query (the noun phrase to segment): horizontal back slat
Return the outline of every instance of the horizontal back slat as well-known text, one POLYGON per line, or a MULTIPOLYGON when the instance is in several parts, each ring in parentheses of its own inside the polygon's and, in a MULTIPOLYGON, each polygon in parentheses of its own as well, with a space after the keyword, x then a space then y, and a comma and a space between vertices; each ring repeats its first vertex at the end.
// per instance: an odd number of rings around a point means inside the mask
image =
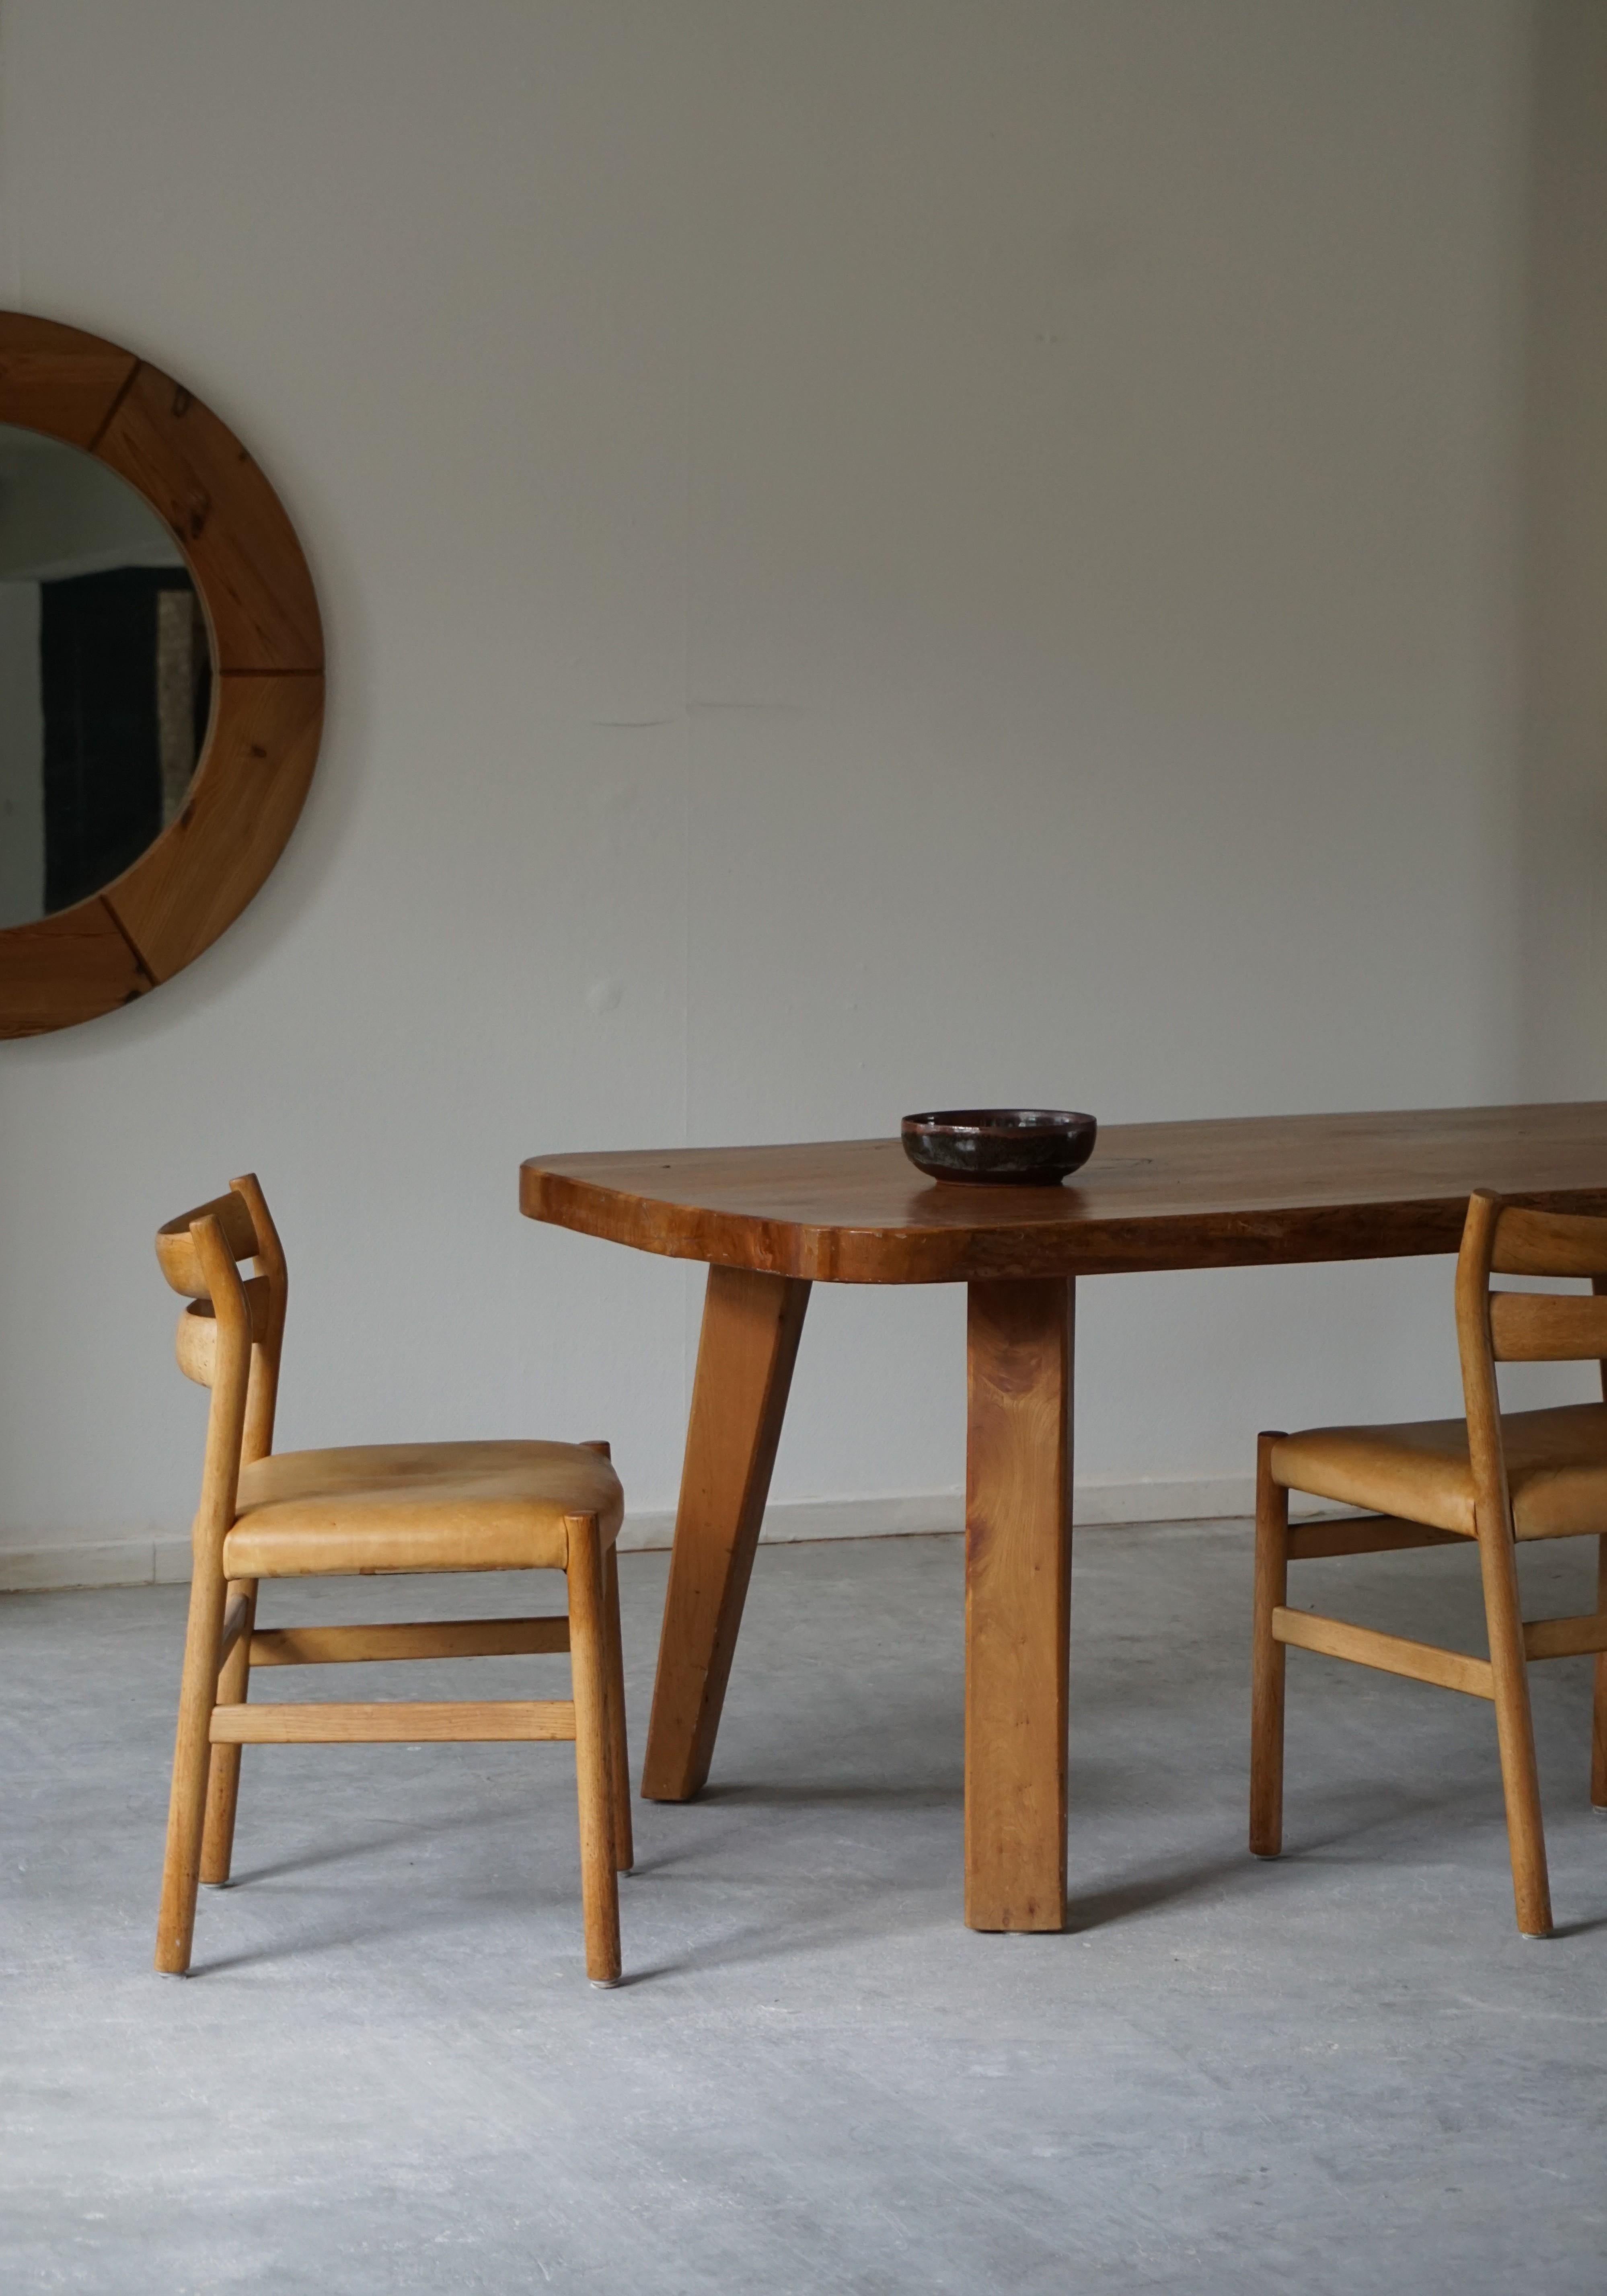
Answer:
POLYGON ((210 1388, 216 1376, 217 1324, 208 1307, 193 1303, 179 1315, 176 1338, 176 1358, 184 1375, 199 1384, 210 1388))
MULTIPOLYGON (((210 1305, 203 1300, 194 1301, 180 1313, 176 1337, 176 1354, 178 1366, 185 1376, 209 1388, 215 1381, 217 1364, 217 1324, 210 1305)), ((267 1277, 248 1278, 243 1287, 251 1317, 253 1340, 260 1343, 267 1339, 270 1305, 270 1290, 267 1277)))
POLYGON ((1607 1360, 1607 1297, 1553 1296, 1493 1292, 1490 1300, 1490 1324, 1493 1353, 1497 1361, 1607 1360))
POLYGON ((189 1230, 192 1223, 210 1215, 217 1218, 227 1244, 237 1261, 255 1258, 260 1248, 251 1212, 241 1196, 232 1191, 167 1222, 157 1233, 156 1250, 161 1270, 174 1291, 193 1299, 206 1299, 208 1288, 189 1230))
POLYGON ((1497 1221, 1491 1266, 1495 1272, 1510 1275, 1576 1276, 1607 1275, 1607 1218, 1544 1211, 1509 1205, 1501 1211, 1497 1221))

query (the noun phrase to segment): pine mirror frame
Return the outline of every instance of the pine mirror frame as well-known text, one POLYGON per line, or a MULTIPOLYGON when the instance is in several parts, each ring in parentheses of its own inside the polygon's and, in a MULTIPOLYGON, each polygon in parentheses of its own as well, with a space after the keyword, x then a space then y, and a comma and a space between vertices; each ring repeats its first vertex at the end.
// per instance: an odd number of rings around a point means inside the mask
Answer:
POLYGON ((322 623, 310 574, 293 526, 271 485, 228 427, 180 383, 128 349, 66 325, 16 311, 0 311, 0 422, 32 430, 86 451, 132 486, 163 522, 185 558, 200 598, 212 651, 212 706, 184 808, 128 868, 90 898, 36 921, 0 929, 0 1038, 31 1036, 74 1025, 136 1000, 189 964, 239 916, 274 867, 299 816, 317 759, 325 705, 322 623))

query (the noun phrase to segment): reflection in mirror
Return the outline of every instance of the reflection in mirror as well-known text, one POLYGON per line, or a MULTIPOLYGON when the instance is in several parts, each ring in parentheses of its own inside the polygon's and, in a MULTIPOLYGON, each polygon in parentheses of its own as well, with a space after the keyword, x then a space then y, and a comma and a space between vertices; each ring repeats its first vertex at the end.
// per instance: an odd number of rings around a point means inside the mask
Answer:
POLYGON ((142 496, 88 454, 38 433, 0 423, 0 929, 34 921, 92 896, 125 871, 181 811, 203 746, 211 696, 212 662, 204 619, 192 578, 169 531, 142 496))

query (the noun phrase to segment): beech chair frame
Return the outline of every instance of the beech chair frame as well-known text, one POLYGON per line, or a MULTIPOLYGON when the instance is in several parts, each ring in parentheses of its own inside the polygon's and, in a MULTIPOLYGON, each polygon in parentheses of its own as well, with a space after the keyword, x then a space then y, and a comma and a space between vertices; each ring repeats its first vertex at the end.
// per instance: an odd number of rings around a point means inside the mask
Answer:
MULTIPOLYGON (((166 1279, 189 1303, 180 1315, 176 1349, 180 1369, 211 1390, 201 1496, 193 1530, 193 1567, 155 1959, 160 1972, 186 1974, 191 1963, 198 1882, 222 1887, 230 1877, 243 1745, 249 1743, 573 1741, 576 1755, 586 1963, 593 1984, 614 1986, 621 1977, 616 1874, 633 1865, 616 1557, 594 1513, 565 1515, 568 1615, 394 1624, 256 1628, 258 1580, 227 1578, 223 1544, 235 1521, 241 1469, 270 1456, 288 1293, 285 1257, 258 1180, 251 1174, 232 1181, 230 1192, 163 1227, 156 1244, 166 1279), (556 1652, 570 1652, 573 1677, 570 1700, 249 1704, 250 1674, 260 1667, 556 1652), (237 1263, 250 1259, 254 1272, 243 1280, 237 1263)), ((575 1446, 608 1458, 607 1443, 575 1446)))
POLYGON ((1350 1621, 1289 1607, 1288 1564, 1298 1560, 1468 1543, 1467 1534, 1387 1513, 1290 1526, 1289 1488, 1275 1471, 1277 1447, 1291 1439, 1274 1430, 1258 1438, 1253 1642, 1249 1849, 1264 1859, 1281 1854, 1286 1648, 1300 1647, 1486 1699, 1495 1706, 1518 1926, 1527 1938, 1550 1936, 1553 1921, 1528 1678, 1529 1661, 1595 1652, 1590 1792, 1593 1808, 1607 1816, 1607 1509, 1598 1529, 1534 1535, 1598 1537, 1595 1612, 1524 1622, 1516 1566, 1516 1531, 1496 1368, 1501 1361, 1599 1361, 1604 1402, 1607 1398, 1607 1218, 1535 1210, 1480 1190, 1471 1198, 1455 1275, 1455 1313, 1488 1639, 1487 1657, 1389 1635, 1350 1621), (1491 1289, 1491 1275, 1590 1278, 1594 1296, 1532 1293, 1491 1289))

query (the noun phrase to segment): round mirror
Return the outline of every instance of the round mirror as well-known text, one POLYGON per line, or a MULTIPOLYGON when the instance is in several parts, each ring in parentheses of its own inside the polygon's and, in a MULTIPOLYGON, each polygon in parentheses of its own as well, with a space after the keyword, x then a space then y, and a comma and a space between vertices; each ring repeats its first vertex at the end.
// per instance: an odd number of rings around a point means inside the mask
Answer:
POLYGON ((316 594, 296 535, 273 488, 231 430, 182 384, 119 345, 30 315, 0 311, 0 1037, 29 1036, 88 1020, 141 996, 189 964, 235 920, 267 877, 295 824, 316 762, 323 715, 323 636, 316 594))
POLYGON ((0 929, 35 922, 96 894, 124 873, 182 812, 203 745, 214 681, 210 642, 195 584, 170 533, 136 490, 81 449, 15 425, 0 425, 0 929))

